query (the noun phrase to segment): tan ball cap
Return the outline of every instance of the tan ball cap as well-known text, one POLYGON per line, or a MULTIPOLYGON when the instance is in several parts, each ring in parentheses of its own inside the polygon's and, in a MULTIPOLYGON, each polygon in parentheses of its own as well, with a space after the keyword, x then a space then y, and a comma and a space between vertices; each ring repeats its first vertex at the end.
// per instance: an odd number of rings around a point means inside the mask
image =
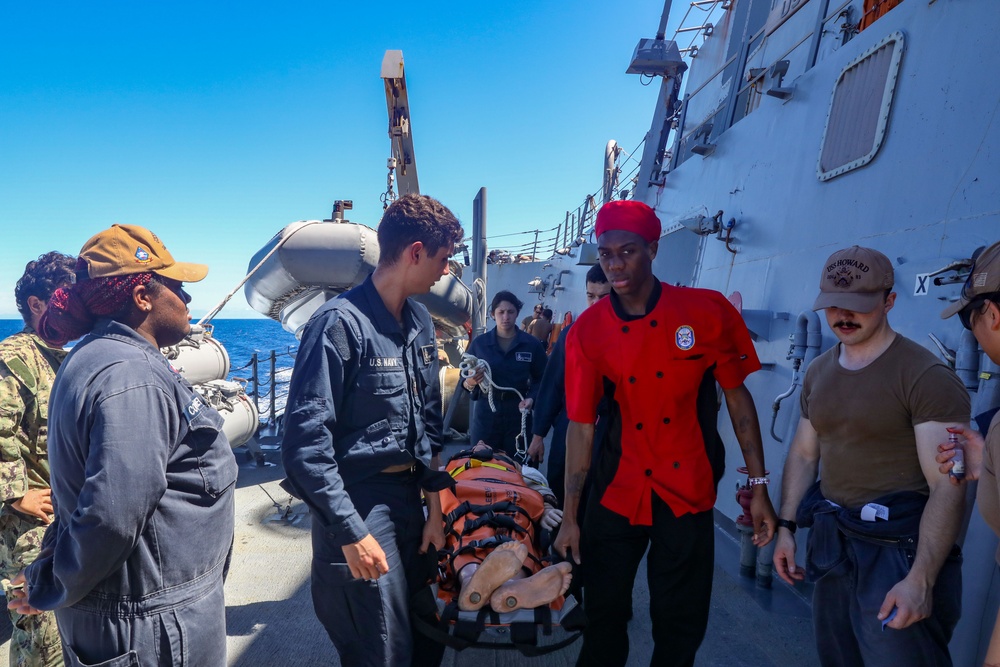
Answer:
POLYGON ((202 264, 176 262, 158 237, 150 231, 140 226, 114 224, 111 228, 97 234, 87 241, 80 252, 79 257, 86 261, 90 279, 147 272, 182 282, 196 282, 206 278, 208 267, 202 264))
POLYGON ((890 260, 883 254, 876 250, 856 245, 836 252, 825 262, 820 281, 820 293, 813 305, 813 311, 828 308, 839 308, 859 313, 870 313, 878 307, 886 290, 891 290, 894 283, 894 273, 890 260))
POLYGON ((1000 292, 1000 241, 983 250, 976 259, 966 282, 961 291, 959 300, 952 304, 941 312, 940 317, 946 319, 958 313, 970 304, 972 300, 981 295, 1000 292))

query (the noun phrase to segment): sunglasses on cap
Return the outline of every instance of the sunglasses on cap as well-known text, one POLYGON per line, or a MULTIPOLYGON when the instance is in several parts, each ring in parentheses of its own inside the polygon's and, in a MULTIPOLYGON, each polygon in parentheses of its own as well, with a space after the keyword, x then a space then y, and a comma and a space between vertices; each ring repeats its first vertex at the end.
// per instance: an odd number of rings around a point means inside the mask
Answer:
POLYGON ((973 266, 966 279, 961 290, 961 297, 971 301, 976 298, 973 294, 973 276, 975 275, 974 266, 973 266))
MULTIPOLYGON (((972 327, 971 317, 973 313, 981 313, 986 305, 991 302, 1000 304, 1000 293, 995 292, 977 296, 970 300, 967 306, 957 313, 960 321, 964 328, 971 331, 972 327)), ((963 289, 963 297, 964 295, 964 287, 963 289)))

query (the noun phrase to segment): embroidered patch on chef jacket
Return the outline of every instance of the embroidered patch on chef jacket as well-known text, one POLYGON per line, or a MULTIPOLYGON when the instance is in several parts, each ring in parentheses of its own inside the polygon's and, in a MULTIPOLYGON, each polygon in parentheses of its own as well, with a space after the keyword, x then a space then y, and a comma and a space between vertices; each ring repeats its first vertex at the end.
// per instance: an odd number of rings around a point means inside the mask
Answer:
POLYGON ((532 352, 517 352, 515 356, 517 362, 532 362, 532 352))
POLYGON ((687 325, 683 325, 678 328, 675 334, 675 340, 677 347, 683 350, 689 350, 695 345, 695 337, 693 329, 687 325))
POLYGON ((435 357, 436 345, 427 345, 419 348, 422 358, 424 364, 431 364, 435 357))

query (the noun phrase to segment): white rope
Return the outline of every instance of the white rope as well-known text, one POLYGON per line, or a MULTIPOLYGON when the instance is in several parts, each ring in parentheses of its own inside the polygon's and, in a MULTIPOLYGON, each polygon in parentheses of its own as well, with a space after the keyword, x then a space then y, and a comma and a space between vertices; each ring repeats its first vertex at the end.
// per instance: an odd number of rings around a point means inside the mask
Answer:
POLYGON ((320 223, 320 221, 308 221, 290 234, 280 239, 272 249, 258 262, 226 297, 214 308, 207 314, 199 320, 198 325, 204 325, 208 323, 216 316, 243 285, 263 266, 265 262, 285 244, 292 236, 305 227, 320 223))
MULTIPOLYGON (((480 383, 480 390, 486 393, 488 402, 492 412, 496 413, 496 408, 493 394, 494 390, 507 391, 513 391, 522 402, 526 398, 516 388, 497 385, 493 380, 491 366, 484 360, 465 352, 460 363, 460 374, 463 380, 474 377, 481 369, 483 373, 483 379, 480 383), (485 384, 485 388, 481 385, 485 384)), ((521 417, 521 428, 520 439, 515 438, 515 448, 517 457, 524 461, 527 451, 527 418, 530 413, 530 409, 520 409, 521 417)), ((471 447, 477 443, 470 443, 471 447)))

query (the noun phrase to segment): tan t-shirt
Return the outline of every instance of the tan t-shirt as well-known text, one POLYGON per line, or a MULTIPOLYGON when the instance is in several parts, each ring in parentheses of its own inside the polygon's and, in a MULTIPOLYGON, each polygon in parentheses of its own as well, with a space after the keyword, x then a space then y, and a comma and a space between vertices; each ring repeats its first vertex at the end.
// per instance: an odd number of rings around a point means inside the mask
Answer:
MULTIPOLYGON (((1000 413, 996 414, 992 420, 985 439, 986 443, 983 454, 983 467, 978 484, 977 497, 977 503, 980 512, 988 526, 1000 536, 1000 481, 997 477, 997 463, 1000 459, 1000 413)), ((997 562, 1000 563, 1000 551, 997 551, 997 562)))
POLYGON ((953 371, 922 346, 898 334, 896 339, 883 354, 863 369, 853 371, 843 368, 838 361, 840 345, 835 346, 813 361, 807 371, 801 396, 801 416, 808 419, 819 436, 821 490, 826 498, 848 508, 857 508, 885 494, 902 491, 930 492, 918 460, 913 427, 924 422, 968 422, 971 409, 969 394, 953 371))
POLYGON ((547 342, 553 327, 553 323, 544 317, 538 317, 532 321, 528 328, 528 333, 532 335, 544 343, 547 342))

